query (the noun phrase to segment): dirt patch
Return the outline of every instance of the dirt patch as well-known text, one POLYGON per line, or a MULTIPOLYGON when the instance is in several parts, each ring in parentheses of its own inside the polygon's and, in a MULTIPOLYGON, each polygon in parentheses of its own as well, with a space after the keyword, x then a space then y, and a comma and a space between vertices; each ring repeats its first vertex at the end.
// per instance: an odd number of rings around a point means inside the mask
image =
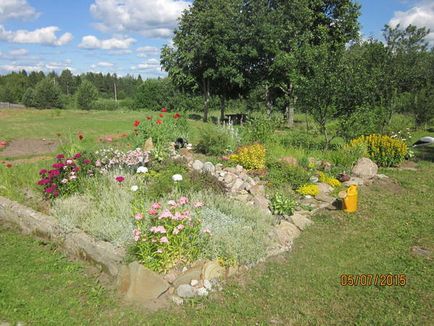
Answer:
POLYGON ((407 160, 400 164, 400 167, 399 165, 398 170, 409 171, 417 171, 417 163, 413 161, 412 161, 407 160))
POLYGON ((41 139, 43 140, 35 139, 21 139, 17 140, 12 140, 4 150, 0 152, 0 156, 5 157, 16 157, 36 155, 44 154, 53 152, 57 148, 58 144, 57 141, 41 139))
POLYGON ((384 179, 376 180, 373 185, 374 185, 374 187, 382 189, 382 190, 390 192, 394 194, 398 194, 402 192, 404 190, 403 189, 399 183, 395 180, 391 178, 386 178, 388 179, 384 179))
POLYGON ((108 143, 119 140, 120 139, 127 138, 128 136, 128 134, 126 133, 122 133, 120 134, 116 134, 101 136, 99 139, 100 142, 108 143))

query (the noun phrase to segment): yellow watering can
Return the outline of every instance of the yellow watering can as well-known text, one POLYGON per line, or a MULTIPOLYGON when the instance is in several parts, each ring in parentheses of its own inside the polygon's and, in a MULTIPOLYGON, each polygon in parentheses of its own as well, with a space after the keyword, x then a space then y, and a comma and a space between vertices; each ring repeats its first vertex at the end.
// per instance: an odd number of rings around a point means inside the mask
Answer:
POLYGON ((343 210, 348 213, 352 213, 357 211, 358 201, 358 190, 356 185, 352 185, 345 191, 343 191, 339 193, 339 197, 342 198, 343 204, 343 210))

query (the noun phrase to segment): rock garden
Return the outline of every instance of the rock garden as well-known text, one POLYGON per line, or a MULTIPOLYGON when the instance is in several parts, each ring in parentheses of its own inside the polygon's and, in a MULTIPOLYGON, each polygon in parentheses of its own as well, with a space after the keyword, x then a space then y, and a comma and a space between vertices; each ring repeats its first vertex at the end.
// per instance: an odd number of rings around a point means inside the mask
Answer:
MULTIPOLYGON (((24 232, 35 234, 58 244, 70 256, 90 261, 109 277, 106 283, 116 288, 122 297, 129 302, 144 304, 157 301, 171 301, 181 305, 187 298, 204 296, 223 287, 226 278, 242 273, 270 257, 290 250, 294 241, 312 222, 311 216, 322 209, 332 210, 345 209, 345 197, 349 186, 356 184, 363 193, 363 187, 388 176, 378 173, 378 166, 398 166, 410 153, 405 142, 395 137, 374 135, 355 139, 324 154, 319 151, 305 152, 292 156, 279 155, 278 148, 293 146, 294 137, 271 138, 263 125, 270 122, 266 119, 253 119, 238 127, 228 124, 211 126, 202 132, 198 140, 191 145, 189 123, 183 115, 163 109, 158 113, 154 113, 132 122, 131 132, 113 141, 101 141, 97 149, 90 149, 83 145, 83 135, 79 135, 40 170, 36 188, 38 192, 30 195, 39 198, 38 212, 4 198, 0 202, 0 220, 19 225, 24 232)), ((8 171, 12 171, 15 166, 7 166, 8 171)))

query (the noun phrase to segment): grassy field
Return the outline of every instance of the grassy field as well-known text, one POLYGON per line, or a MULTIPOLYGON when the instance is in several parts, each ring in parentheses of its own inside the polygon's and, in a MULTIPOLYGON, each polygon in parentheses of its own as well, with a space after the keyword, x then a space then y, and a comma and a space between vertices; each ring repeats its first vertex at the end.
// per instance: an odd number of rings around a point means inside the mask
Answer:
MULTIPOLYGON (((434 200, 434 155, 424 155, 425 161, 419 161, 417 171, 382 170, 391 178, 361 190, 359 211, 352 216, 339 212, 323 212, 314 218, 315 224, 297 240, 293 251, 255 268, 245 275, 232 279, 222 292, 214 294, 207 298, 189 301, 182 307, 173 307, 156 312, 148 312, 122 304, 113 292, 102 287, 95 278, 86 273, 86 267, 80 263, 70 262, 52 247, 20 234, 14 229, 0 228, 0 321, 14 323, 21 321, 28 325, 290 325, 353 325, 430 325, 434 319, 434 222, 432 208, 434 200), (339 284, 341 274, 389 274, 406 274, 406 286, 343 286, 339 284), (412 252, 414 245, 428 249, 428 256, 417 255, 412 252)), ((144 112, 127 112, 120 114, 109 112, 49 111, 12 111, 0 110, 0 138, 55 138, 57 132, 74 134, 80 131, 89 137, 94 145, 100 135, 122 133, 132 129, 132 122, 145 116, 144 112)), ((0 194, 28 203, 21 189, 34 183, 29 176, 37 177, 37 171, 43 162, 15 164, 11 170, 0 165, 0 194)), ((191 120, 193 134, 197 137, 201 124, 191 120)), ((290 153, 291 149, 276 148, 278 155, 290 153)))

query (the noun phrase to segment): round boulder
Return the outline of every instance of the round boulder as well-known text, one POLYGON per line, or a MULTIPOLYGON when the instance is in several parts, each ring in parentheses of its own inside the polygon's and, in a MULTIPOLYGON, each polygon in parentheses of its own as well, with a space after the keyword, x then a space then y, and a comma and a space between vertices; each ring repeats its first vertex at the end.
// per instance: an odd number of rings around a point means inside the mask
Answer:
POLYGON ((358 160, 356 164, 352 170, 352 174, 363 179, 370 179, 374 178, 377 174, 378 170, 378 166, 373 161, 368 158, 362 158, 358 160))

